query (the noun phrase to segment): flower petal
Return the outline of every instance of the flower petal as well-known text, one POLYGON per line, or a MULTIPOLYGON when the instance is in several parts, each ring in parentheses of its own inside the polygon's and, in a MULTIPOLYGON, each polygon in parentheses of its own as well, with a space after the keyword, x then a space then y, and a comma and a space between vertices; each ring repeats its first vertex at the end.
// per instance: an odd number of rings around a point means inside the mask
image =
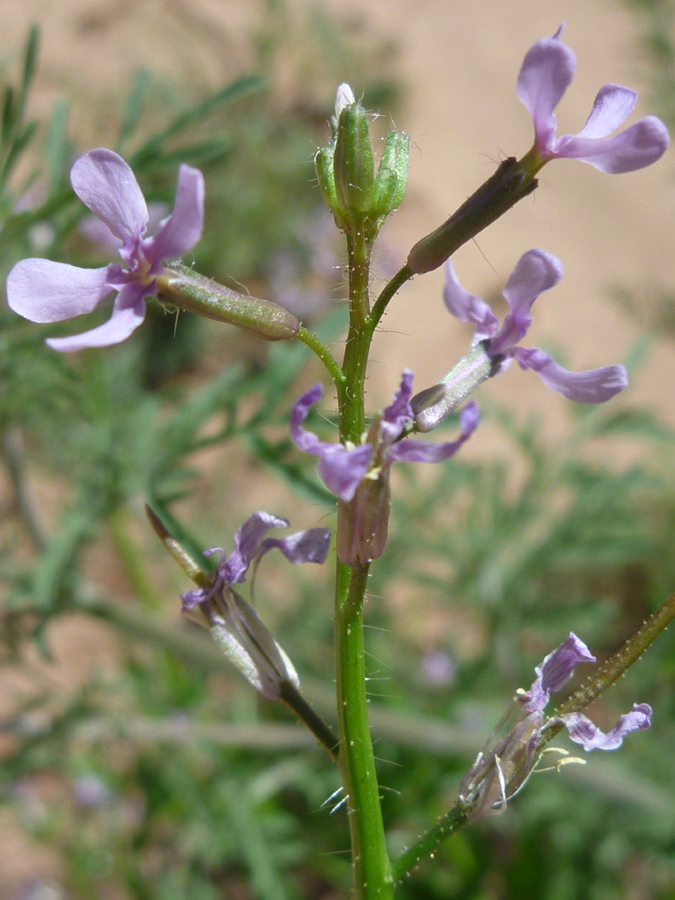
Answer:
POLYGON ((291 438, 298 448, 306 452, 319 457, 318 473, 330 491, 343 500, 348 501, 352 499, 358 485, 368 470, 373 449, 369 443, 353 448, 347 448, 340 444, 333 444, 320 441, 317 435, 302 428, 302 424, 307 417, 310 407, 321 399, 325 390, 319 382, 303 394, 293 406, 290 417, 290 432, 291 438))
POLYGON ((263 552, 275 548, 279 549, 292 564, 311 563, 324 564, 330 546, 331 532, 330 528, 313 528, 290 535, 285 538, 266 538, 261 545, 263 552))
POLYGON ((322 383, 318 383, 301 395, 292 408, 290 416, 290 434, 291 438, 298 448, 313 455, 319 455, 322 447, 327 446, 314 434, 301 427, 307 417, 310 408, 320 400, 324 394, 322 383))
POLYGON ((372 452, 371 444, 365 444, 349 450, 340 444, 323 444, 318 465, 318 473, 330 491, 342 500, 349 501, 353 498, 357 488, 369 469, 372 452))
POLYGON ((460 436, 456 441, 437 444, 408 439, 403 440, 390 448, 388 455, 389 461, 425 462, 434 463, 446 460, 456 453, 477 427, 480 415, 478 406, 474 401, 470 401, 462 411, 460 415, 460 436))
POLYGON ((587 646, 571 631, 569 637, 553 651, 547 655, 541 664, 535 668, 536 678, 528 692, 520 695, 519 702, 520 706, 529 713, 542 711, 547 705, 551 691, 555 692, 560 690, 571 677, 577 665, 584 662, 596 662, 596 657, 592 655, 587 646))
POLYGON ((245 580, 245 576, 251 562, 260 551, 260 543, 272 527, 288 527, 289 521, 259 510, 250 516, 238 530, 235 536, 235 549, 226 560, 225 564, 221 563, 219 570, 223 569, 222 573, 228 586, 245 580))
POLYGON ((93 269, 85 269, 45 259, 31 258, 20 261, 14 266, 7 279, 7 301, 11 309, 34 323, 48 323, 60 321, 91 312, 112 289, 107 283, 108 267, 93 269))
POLYGON ((401 433, 405 425, 413 419, 413 412, 409 402, 412 395, 412 383, 414 375, 411 370, 406 369, 402 374, 400 389, 395 393, 392 403, 384 410, 380 427, 381 440, 387 446, 393 443, 401 433))
POLYGON ((514 347, 524 337, 532 322, 530 311, 532 305, 539 295, 555 286, 561 279, 563 272, 562 264, 557 258, 541 250, 534 249, 527 252, 520 258, 506 284, 503 294, 510 308, 510 312, 505 318, 501 329, 488 343, 488 352, 493 356, 500 355, 514 347))
POLYGON ((160 265, 163 260, 176 259, 182 257, 196 245, 202 236, 204 220, 204 200, 205 188, 203 175, 199 170, 182 164, 180 168, 174 209, 170 216, 164 221, 156 235, 147 241, 146 256, 154 267, 160 265))
POLYGON ((658 160, 669 146, 669 134, 663 122, 655 116, 647 116, 617 135, 599 140, 593 140, 579 136, 564 136, 560 141, 555 155, 559 158, 572 158, 589 163, 600 170, 610 174, 619 174, 636 170, 647 166, 658 160))
POLYGON ((474 339, 476 343, 492 336, 498 331, 499 321, 485 301, 465 290, 458 281, 451 260, 447 259, 445 266, 446 281, 443 294, 445 305, 452 314, 461 321, 471 322, 476 325, 476 333, 474 339))
POLYGON ((553 111, 571 82, 576 68, 576 59, 573 51, 559 40, 562 27, 554 37, 540 40, 527 53, 518 76, 517 93, 519 98, 531 114, 535 132, 535 144, 540 153, 545 155, 553 149, 557 122, 553 111))
POLYGON ((580 372, 570 372, 555 362, 550 356, 540 349, 525 349, 517 347, 513 350, 512 355, 523 370, 533 369, 549 388, 558 392, 568 399, 584 403, 598 403, 605 402, 627 387, 628 379, 626 369, 619 364, 580 372))
POLYGON ((62 352, 71 352, 82 349, 114 345, 125 340, 141 325, 145 317, 145 308, 144 297, 147 291, 143 285, 132 284, 123 289, 115 300, 111 317, 107 322, 89 331, 76 335, 60 338, 50 338, 45 341, 52 349, 62 352))
POLYGON ((76 194, 94 214, 106 224, 112 233, 126 245, 130 237, 138 237, 144 233, 148 220, 148 209, 139 185, 130 167, 121 157, 112 151, 104 148, 97 148, 85 154, 76 161, 71 170, 71 183, 76 194))
POLYGON ((637 100, 637 93, 629 88, 609 83, 603 86, 597 94, 590 114, 582 130, 576 134, 576 138, 601 139, 607 137, 624 123, 634 108, 637 100))
POLYGON ((621 746, 623 739, 627 734, 639 730, 644 730, 650 726, 652 710, 648 704, 634 704, 631 712, 621 716, 612 730, 604 734, 593 722, 581 713, 570 713, 559 717, 565 723, 571 740, 582 745, 585 751, 590 751, 594 749, 613 750, 621 746))

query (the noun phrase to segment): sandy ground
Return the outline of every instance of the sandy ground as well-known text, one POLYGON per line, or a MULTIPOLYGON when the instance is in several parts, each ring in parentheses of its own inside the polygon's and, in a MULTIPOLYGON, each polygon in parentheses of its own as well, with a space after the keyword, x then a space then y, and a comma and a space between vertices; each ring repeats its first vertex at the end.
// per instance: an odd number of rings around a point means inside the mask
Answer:
MULTIPOLYGON (((493 170, 495 160, 527 151, 532 139, 530 118, 515 96, 515 82, 524 53, 536 39, 554 33, 562 21, 567 23, 565 38, 578 55, 578 74, 558 113, 562 132, 577 132, 585 120, 598 87, 609 81, 644 89, 635 21, 618 2, 607 0, 377 0, 325 0, 338 17, 357 18, 373 36, 391 36, 399 45, 397 74, 406 91, 396 124, 413 137, 408 196, 386 230, 388 241, 402 262, 412 244, 451 213, 493 170)), ((538 191, 455 256, 456 267, 464 286, 481 296, 504 283, 522 252, 535 246, 560 256, 566 275, 555 291, 538 301, 529 346, 553 343, 565 351, 570 368, 589 368, 621 361, 640 333, 608 296, 612 285, 673 287, 674 277, 671 249, 675 223, 672 150, 656 166, 625 176, 606 176, 585 165, 565 161, 545 168, 538 191)), ((235 0, 0 0, 0 54, 20 44, 31 21, 40 21, 43 34, 37 111, 46 111, 66 91, 75 97, 74 123, 84 144, 103 144, 107 123, 87 115, 89 105, 128 83, 129 72, 143 65, 170 77, 215 86, 247 69, 247 55, 239 35, 256 17, 260 4, 235 0)), ((470 331, 451 320, 441 304, 442 275, 438 271, 407 286, 386 319, 375 348, 371 392, 374 401, 387 401, 404 367, 415 369, 420 387, 441 377, 468 344, 470 331)), ((657 342, 649 361, 638 374, 624 401, 656 408, 675 425, 672 389, 675 367, 672 344, 657 342)), ((564 426, 564 403, 547 391, 536 377, 515 370, 486 388, 493 398, 512 405, 516 414, 537 409, 547 416, 552 433, 564 426)), ((59 872, 49 854, 29 857, 21 839, 0 820, 0 900, 9 900, 28 873, 59 872)), ((649 112, 641 101, 638 114, 649 112)), ((476 440, 472 452, 482 452, 476 440)))

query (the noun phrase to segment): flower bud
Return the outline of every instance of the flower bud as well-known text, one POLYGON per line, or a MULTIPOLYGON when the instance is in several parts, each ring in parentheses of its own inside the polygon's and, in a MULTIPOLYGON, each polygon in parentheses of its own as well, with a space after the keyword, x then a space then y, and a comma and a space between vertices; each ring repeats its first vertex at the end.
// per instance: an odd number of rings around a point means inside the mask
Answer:
POLYGON ((335 115, 336 123, 339 119, 342 112, 347 106, 355 104, 355 98, 352 90, 349 84, 343 83, 338 86, 336 94, 335 107, 335 115))
POLYGON ((210 279, 179 263, 173 263, 166 266, 163 275, 157 279, 157 298, 162 304, 172 308, 192 312, 204 317, 231 324, 252 332, 258 336, 271 341, 296 338, 300 325, 299 320, 280 305, 270 301, 240 294, 210 279))
POLYGON ((344 107, 339 115, 334 157, 334 173, 336 193, 339 206, 346 211, 368 213, 372 205, 374 178, 374 164, 372 144, 370 140, 367 113, 360 104, 354 103, 344 107))

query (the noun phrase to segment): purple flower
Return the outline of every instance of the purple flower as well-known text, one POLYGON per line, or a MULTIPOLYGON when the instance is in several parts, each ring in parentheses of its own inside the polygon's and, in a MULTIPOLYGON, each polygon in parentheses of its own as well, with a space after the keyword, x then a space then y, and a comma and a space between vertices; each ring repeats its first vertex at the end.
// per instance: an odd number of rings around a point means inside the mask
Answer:
POLYGON ((277 547, 290 562, 296 564, 310 562, 322 564, 326 558, 330 542, 330 528, 309 529, 281 538, 266 537, 269 530, 275 527, 289 527, 289 521, 259 510, 250 516, 235 534, 235 548, 230 555, 226 556, 223 549, 215 547, 204 552, 207 557, 220 552, 221 557, 211 586, 182 594, 183 610, 188 611, 216 596, 232 585, 244 582, 252 562, 256 566, 265 554, 277 547))
MULTIPOLYGON (((547 705, 550 692, 560 690, 571 677, 577 665, 582 662, 595 662, 596 658, 590 652, 585 644, 571 632, 566 641, 544 659, 541 665, 535 668, 536 678, 528 692, 520 694, 518 702, 522 709, 529 714, 541 714, 547 705)), ((565 725, 571 740, 582 745, 587 752, 596 749, 612 750, 621 746, 623 738, 633 731, 647 729, 651 723, 651 708, 646 704, 634 704, 633 709, 630 713, 621 716, 612 730, 605 734, 585 716, 578 712, 561 715, 550 720, 548 725, 561 720, 565 725)))
POLYGON ((323 442, 317 436, 302 427, 310 408, 322 398, 324 391, 321 384, 316 384, 301 396, 292 409, 290 420, 290 436, 299 449, 319 457, 318 471, 321 478, 332 493, 345 502, 352 500, 359 485, 366 476, 373 478, 396 461, 421 462, 440 462, 453 456, 474 431, 478 423, 479 411, 474 401, 466 405, 460 416, 460 436, 456 441, 439 444, 433 444, 407 438, 399 441, 404 429, 414 419, 410 403, 413 375, 409 369, 403 372, 400 388, 394 396, 392 403, 375 422, 368 435, 368 442, 353 446, 323 442))
POLYGON ((546 385, 569 399, 585 403, 603 403, 627 386, 627 374, 624 366, 616 365, 575 373, 566 370, 540 349, 525 349, 518 346, 533 321, 529 311, 537 297, 557 284, 562 276, 562 265, 557 258, 540 250, 534 249, 527 252, 520 258, 503 291, 503 295, 510 309, 501 326, 499 321, 486 302, 468 292, 458 283, 451 260, 446 261, 446 283, 444 291, 444 301, 450 312, 462 321, 473 322, 476 326, 474 344, 483 342, 488 356, 502 363, 497 371, 503 370, 508 360, 515 359, 523 370, 533 369, 546 385))
POLYGON ((517 86, 518 97, 532 115, 535 134, 534 150, 543 162, 556 158, 573 158, 586 162, 605 172, 614 174, 632 171, 649 165, 660 158, 669 145, 669 137, 666 127, 657 117, 647 116, 618 134, 609 137, 627 118, 635 106, 637 94, 628 88, 613 84, 604 85, 597 94, 590 114, 583 128, 578 134, 556 137, 557 122, 554 110, 574 77, 576 66, 575 54, 559 38, 565 26, 561 26, 553 37, 540 40, 527 52, 519 74, 517 86))
POLYGON ((609 732, 604 733, 585 716, 580 713, 571 713, 560 717, 564 722, 571 740, 583 746, 584 750, 590 751, 594 749, 613 750, 621 746, 624 737, 631 732, 648 728, 651 723, 652 708, 647 704, 634 704, 631 712, 620 716, 615 726, 609 732))
POLYGON ((551 693, 560 690, 571 678, 578 663, 597 661, 586 645, 572 632, 568 638, 535 668, 536 678, 528 691, 518 691, 516 703, 520 711, 515 724, 509 732, 493 749, 480 753, 475 764, 460 784, 460 800, 474 805, 470 815, 471 820, 504 811, 507 801, 521 789, 536 765, 542 733, 553 724, 563 722, 571 740, 581 745, 588 752, 594 749, 612 750, 621 746, 624 737, 630 733, 650 727, 652 710, 648 704, 634 704, 632 711, 619 717, 615 726, 607 733, 602 732, 589 718, 579 712, 569 713, 547 719, 544 712, 551 693))
POLYGON ((117 292, 111 318, 107 323, 84 333, 69 337, 48 339, 47 343, 55 350, 68 352, 84 348, 106 346, 122 342, 142 323, 145 315, 144 298, 157 293, 157 278, 163 274, 163 262, 183 256, 199 241, 203 228, 204 186, 203 175, 197 170, 185 165, 180 166, 174 211, 163 221, 154 237, 145 237, 149 216, 146 202, 130 167, 114 152, 100 147, 85 154, 71 168, 71 183, 76 194, 122 244, 119 253, 123 262, 96 269, 84 269, 45 259, 26 259, 14 266, 7 279, 8 304, 15 312, 34 322, 43 323, 57 322, 91 312, 112 290, 117 292))
POLYGON ((299 689, 299 679, 290 659, 276 642, 251 605, 232 589, 232 585, 243 582, 251 565, 255 568, 264 554, 277 547, 291 563, 313 562, 324 563, 330 543, 330 530, 321 528, 310 529, 282 538, 269 538, 265 536, 272 527, 287 527, 290 522, 264 512, 255 512, 238 530, 235 539, 235 550, 227 557, 221 548, 212 548, 203 555, 221 554, 221 559, 209 585, 182 595, 183 609, 209 628, 214 639, 226 655, 256 689, 270 699, 279 699, 285 683, 299 689))

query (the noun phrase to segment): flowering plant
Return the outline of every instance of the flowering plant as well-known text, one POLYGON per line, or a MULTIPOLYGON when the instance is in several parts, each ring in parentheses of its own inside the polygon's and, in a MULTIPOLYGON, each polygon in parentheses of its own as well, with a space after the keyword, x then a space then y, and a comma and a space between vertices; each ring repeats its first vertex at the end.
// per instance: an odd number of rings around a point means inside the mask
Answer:
MULTIPOLYGON (((292 312, 275 302, 224 287, 179 261, 197 245, 204 228, 205 178, 195 167, 180 166, 174 210, 148 237, 149 209, 131 167, 115 152, 101 148, 84 153, 70 169, 73 191, 118 241, 121 261, 90 270, 47 259, 30 258, 17 262, 7 278, 7 302, 13 311, 35 323, 55 323, 92 312, 110 293, 117 293, 109 321, 76 336, 46 338, 51 350, 67 352, 107 346, 127 340, 145 319, 146 301, 156 301, 164 310, 191 312, 244 330, 268 341, 299 341, 317 357, 337 396, 336 431, 327 438, 305 426, 313 408, 326 397, 323 381, 302 392, 288 412, 292 465, 303 466, 304 455, 318 458, 318 473, 337 513, 335 532, 335 722, 328 725, 303 695, 300 675, 255 606, 254 583, 260 561, 275 548, 291 564, 326 562, 333 532, 324 524, 281 537, 268 536, 272 529, 288 527, 288 520, 264 511, 254 512, 236 532, 231 554, 216 546, 199 554, 188 552, 174 533, 181 531, 166 510, 148 513, 156 534, 195 586, 182 594, 182 611, 209 630, 219 649, 264 699, 284 703, 311 732, 338 768, 349 822, 354 900, 388 900, 403 877, 444 840, 468 824, 505 809, 540 764, 549 744, 562 730, 586 751, 619 749, 626 735, 649 728, 653 711, 646 702, 637 703, 606 732, 598 728, 584 710, 626 671, 675 615, 674 596, 556 710, 547 713, 550 695, 564 689, 579 664, 597 661, 574 632, 544 658, 528 691, 518 691, 511 707, 516 719, 505 735, 488 743, 460 782, 452 809, 397 854, 388 843, 368 708, 364 621, 368 582, 373 564, 388 552, 393 463, 446 463, 480 441, 479 408, 473 396, 486 380, 505 371, 514 359, 521 369, 534 371, 548 387, 576 403, 603 404, 628 387, 627 370, 618 364, 571 373, 541 349, 520 346, 531 324, 534 300, 561 282, 562 263, 543 249, 530 249, 520 257, 502 292, 509 309, 501 324, 489 304, 460 286, 451 257, 455 251, 536 189, 539 169, 556 158, 579 159, 609 173, 629 172, 656 162, 668 148, 668 133, 660 120, 648 116, 612 137, 634 108, 635 92, 612 84, 601 88, 585 127, 576 135, 556 136, 555 108, 574 76, 575 56, 561 41, 561 28, 552 38, 538 41, 525 56, 516 92, 533 117, 535 144, 521 159, 507 159, 447 221, 415 243, 401 267, 375 298, 371 293, 370 263, 373 247, 386 217, 401 205, 407 181, 408 137, 394 130, 387 136, 378 165, 371 144, 369 115, 346 84, 338 88, 329 142, 316 153, 315 164, 322 195, 347 244, 349 324, 342 359, 292 312), (366 412, 366 386, 372 338, 402 284, 445 264, 445 305, 452 315, 475 326, 473 347, 440 381, 413 394, 413 371, 405 369, 391 403, 382 411, 366 412), (459 433, 450 441, 422 441, 415 436, 435 429, 457 411, 459 433)), ((308 476, 315 493, 326 492, 308 476)))

